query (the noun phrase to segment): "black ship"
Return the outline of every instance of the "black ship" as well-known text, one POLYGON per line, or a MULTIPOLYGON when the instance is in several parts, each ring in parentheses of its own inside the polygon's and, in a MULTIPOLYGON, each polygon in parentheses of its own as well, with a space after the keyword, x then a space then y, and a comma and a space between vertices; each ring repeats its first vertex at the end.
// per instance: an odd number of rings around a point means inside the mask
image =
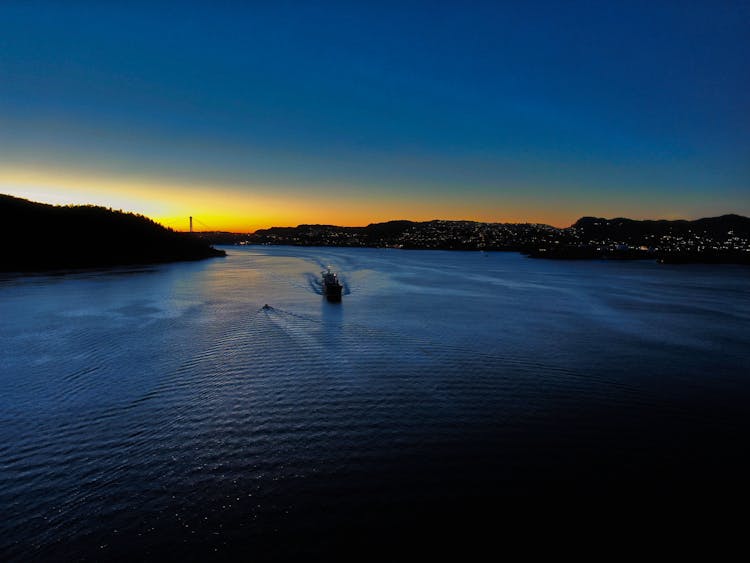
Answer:
POLYGON ((326 271, 322 273, 322 281, 323 293, 328 301, 335 302, 341 301, 342 291, 343 288, 338 279, 336 274, 329 267, 326 271))

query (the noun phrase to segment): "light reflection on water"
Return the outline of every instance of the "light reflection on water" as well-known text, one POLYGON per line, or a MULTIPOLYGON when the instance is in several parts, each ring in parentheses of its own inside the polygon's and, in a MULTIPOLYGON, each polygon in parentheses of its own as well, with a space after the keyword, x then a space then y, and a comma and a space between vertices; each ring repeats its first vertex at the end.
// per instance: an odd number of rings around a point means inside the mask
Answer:
POLYGON ((515 254, 271 247, 228 248, 227 259, 61 276, 0 277, 0 506, 7 517, 0 525, 0 554, 18 560, 64 553, 72 558, 101 556, 91 547, 104 545, 109 557, 194 555, 250 542, 264 547, 294 537, 287 549, 316 552, 311 541, 342 527, 383 530, 409 522, 407 514, 446 514, 476 498, 502 499, 555 494, 588 494, 619 483, 617 492, 677 488, 709 475, 729 483, 745 469, 729 444, 745 435, 750 362, 750 289, 746 268, 660 265, 644 262, 558 262, 531 260, 515 254), (348 288, 341 304, 327 303, 320 294, 319 272, 331 264, 348 288))

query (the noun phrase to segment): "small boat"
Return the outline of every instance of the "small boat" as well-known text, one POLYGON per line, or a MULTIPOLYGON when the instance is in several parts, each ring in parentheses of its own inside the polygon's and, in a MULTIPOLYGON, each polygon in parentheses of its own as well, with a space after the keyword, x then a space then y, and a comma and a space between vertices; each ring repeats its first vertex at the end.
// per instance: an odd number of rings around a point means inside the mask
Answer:
POLYGON ((341 299, 343 288, 338 279, 336 274, 328 267, 327 271, 322 272, 322 281, 323 293, 328 301, 340 301, 341 299))

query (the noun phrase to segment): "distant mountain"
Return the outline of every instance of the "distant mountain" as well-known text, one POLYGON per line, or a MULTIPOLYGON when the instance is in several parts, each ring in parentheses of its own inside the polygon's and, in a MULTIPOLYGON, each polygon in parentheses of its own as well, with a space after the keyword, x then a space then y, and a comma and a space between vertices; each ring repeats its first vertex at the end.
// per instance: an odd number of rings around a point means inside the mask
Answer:
POLYGON ((663 263, 723 263, 750 264, 750 218, 732 214, 695 220, 635 220, 624 218, 611 219, 592 217, 583 217, 563 232, 560 242, 556 245, 536 249, 530 253, 533 257, 561 259, 635 259, 654 258, 663 263))
POLYGON ((0 239, 3 249, 0 261, 0 271, 31 271, 154 263, 200 259, 225 255, 224 251, 216 250, 203 241, 186 233, 178 233, 166 228, 143 216, 95 206, 54 206, 0 194, 0 239))
POLYGON ((695 233, 715 239, 722 239, 727 237, 730 232, 732 236, 750 238, 750 218, 734 214, 727 214, 722 216, 692 220, 635 220, 624 218, 607 219, 603 218, 587 217, 581 218, 571 227, 592 238, 606 237, 626 241, 640 241, 651 236, 687 236, 695 233))
POLYGON ((338 246, 383 246, 402 235, 406 231, 419 223, 404 220, 372 224, 363 227, 344 227, 332 225, 316 224, 302 224, 295 227, 273 227, 256 231, 250 240, 254 242, 273 244, 280 240, 282 244, 317 245, 325 245, 334 244, 338 246))
POLYGON ((486 223, 452 220, 436 220, 421 222, 400 220, 372 224, 362 227, 343 227, 331 225, 300 225, 296 227, 277 227, 261 230, 249 237, 248 242, 259 244, 283 244, 307 246, 387 247, 414 249, 487 250, 522 250, 548 240, 561 231, 548 225, 486 223))
POLYGON ((304 225, 260 230, 246 238, 246 242, 258 244, 277 244, 309 246, 384 247, 414 249, 486 250, 521 251, 538 258, 573 259, 651 259, 665 262, 750 263, 750 218, 734 215, 694 220, 668 220, 644 221, 621 218, 612 219, 583 217, 570 227, 562 229, 543 224, 515 223, 489 223, 436 220, 424 222, 400 221, 373 224, 363 227, 342 227, 330 225, 304 225))

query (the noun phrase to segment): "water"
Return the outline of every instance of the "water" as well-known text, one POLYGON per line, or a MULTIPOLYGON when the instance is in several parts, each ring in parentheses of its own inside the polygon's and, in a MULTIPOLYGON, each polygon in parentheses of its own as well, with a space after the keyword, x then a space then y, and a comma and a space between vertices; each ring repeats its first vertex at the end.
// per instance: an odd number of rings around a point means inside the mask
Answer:
POLYGON ((257 559, 327 554, 345 538, 381 542, 402 532, 455 526, 493 509, 560 498, 668 498, 720 494, 745 495, 750 359, 750 272, 743 267, 665 266, 647 262, 552 262, 503 253, 230 246, 227 259, 65 275, 0 277, 0 559, 194 559, 237 552, 257 559), (346 290, 341 304, 328 304, 320 294, 319 272, 330 263, 339 273, 346 290))

